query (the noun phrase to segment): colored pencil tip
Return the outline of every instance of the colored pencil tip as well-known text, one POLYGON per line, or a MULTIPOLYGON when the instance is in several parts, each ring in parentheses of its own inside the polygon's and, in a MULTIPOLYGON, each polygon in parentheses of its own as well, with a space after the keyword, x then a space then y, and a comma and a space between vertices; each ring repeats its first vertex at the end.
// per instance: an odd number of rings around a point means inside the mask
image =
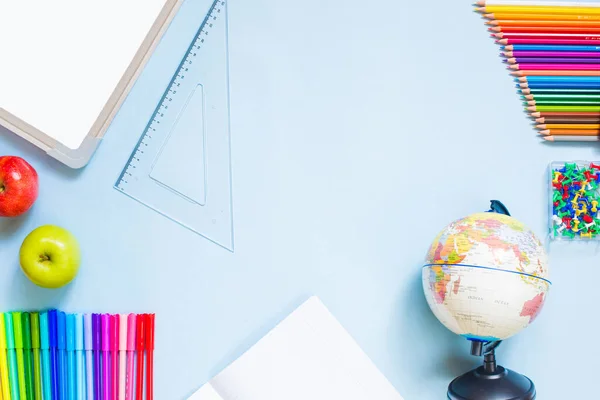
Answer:
POLYGON ((528 88, 528 83, 526 83, 520 82, 519 85, 521 88, 528 88))
POLYGON ((497 40, 496 43, 503 45, 507 45, 508 43, 508 39, 499 39, 501 40, 497 40))
MULTIPOLYGON (((512 45, 508 45, 504 47, 505 52, 512 52, 514 50, 514 46, 512 45)), ((512 56, 512 53, 509 55, 512 56)))
POLYGON ((534 100, 534 96, 529 94, 527 94, 523 96, 528 100, 534 100))
POLYGON ((516 64, 517 62, 516 58, 508 58, 506 61, 511 64, 516 64))
POLYGON ((531 101, 527 101, 527 104, 531 106, 535 106, 536 105, 536 101, 532 101, 534 100, 531 101))
POLYGON ((497 26, 492 27, 488 28, 489 31, 500 32, 502 28, 497 26))
POLYGON ((500 54, 507 58, 509 58, 513 57, 513 52, 511 51, 504 51, 504 52, 500 54))
POLYGON ((550 134, 550 130, 543 130, 539 132, 539 134, 549 136, 550 134))
POLYGON ((501 38, 503 37, 503 33, 495 33, 491 34, 492 37, 501 38))
POLYGON ((531 113, 531 116, 535 118, 537 118, 541 117, 541 113, 539 112, 535 112, 531 113))
POLYGON ((527 78, 526 76, 522 76, 518 78, 519 81, 523 83, 526 82, 527 82, 527 78))
POLYGON ((538 123, 543 124, 545 122, 545 118, 537 118, 536 121, 538 123))
POLYGON ((491 14, 484 14, 484 17, 490 19, 494 19, 494 14, 489 13, 491 14))
POLYGON ((547 128, 545 124, 540 124, 535 126, 537 127, 535 128, 542 130, 546 130, 546 128, 547 128))
POLYGON ((512 64, 508 66, 508 68, 513 70, 517 70, 519 69, 519 65, 517 64, 512 64))
POLYGON ((484 12, 486 11, 485 7, 479 7, 475 9, 480 12, 484 12))
POLYGON ((528 112, 529 111, 531 111, 535 112, 536 110, 536 106, 531 106, 527 107, 528 112))
POLYGON ((554 138, 551 136, 544 136, 543 139, 547 141, 554 141, 554 138))
POLYGON ((531 90, 529 89, 522 89, 521 91, 524 95, 528 95, 531 94, 531 90))
POLYGON ((479 0, 475 2, 475 5, 480 6, 485 6, 485 0, 479 0))
POLYGON ((511 74, 513 76, 523 76, 523 72, 521 71, 512 71, 511 74))

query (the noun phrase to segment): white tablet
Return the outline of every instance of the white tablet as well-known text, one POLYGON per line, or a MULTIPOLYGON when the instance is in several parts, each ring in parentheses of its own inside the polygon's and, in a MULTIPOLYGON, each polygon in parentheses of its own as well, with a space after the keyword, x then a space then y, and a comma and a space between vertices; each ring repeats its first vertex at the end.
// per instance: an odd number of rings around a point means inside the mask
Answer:
POLYGON ((88 162, 119 108, 183 0, 0 0, 0 125, 6 128, 45 150, 49 154, 72 168, 82 167, 88 162))

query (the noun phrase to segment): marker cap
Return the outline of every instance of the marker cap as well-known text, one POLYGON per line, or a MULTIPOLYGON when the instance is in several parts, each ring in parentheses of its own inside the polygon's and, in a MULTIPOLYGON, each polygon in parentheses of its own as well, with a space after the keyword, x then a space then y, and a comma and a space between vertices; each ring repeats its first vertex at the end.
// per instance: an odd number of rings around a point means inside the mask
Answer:
POLYGON ((101 324, 101 318, 100 314, 92 314, 92 318, 93 340, 93 347, 92 345, 93 350, 101 350, 102 339, 101 324))
POLYGON ((60 350, 66 350, 66 314, 61 311, 57 313, 58 320, 57 318, 57 348, 60 350))
POLYGON ((49 344, 49 348, 53 349, 57 347, 57 323, 58 325, 57 316, 57 311, 53 309, 48 311, 48 324, 49 344))
POLYGON ((81 314, 75 314, 75 350, 83 350, 84 348, 84 322, 83 315, 81 314))
POLYGON ((31 332, 31 337, 32 349, 39 349, 40 347, 40 336, 39 313, 35 312, 31 312, 30 314, 31 332))
POLYGON ((146 349, 150 350, 154 350, 154 344, 155 322, 155 314, 146 314, 146 349))
POLYGON ((23 347, 23 342, 22 321, 22 317, 21 312, 12 312, 13 325, 14 333, 14 340, 15 348, 18 349, 22 349, 23 347))
POLYGON ((127 350, 127 338, 128 318, 127 314, 120 314, 118 315, 119 323, 119 351, 123 351, 127 350))
POLYGON ((83 316, 84 322, 84 346, 85 350, 92 350, 93 348, 93 344, 92 319, 92 315, 90 314, 86 314, 83 316))
POLYGON ((4 313, 0 313, 0 351, 6 349, 6 333, 5 320, 4 313))
POLYGON ((75 351, 75 340, 76 336, 75 331, 76 328, 75 323, 75 314, 67 314, 66 317, 66 349, 69 351, 75 351))
POLYGON ((14 336, 13 321, 11 313, 7 312, 8 313, 4 313, 5 319, 6 344, 7 349, 14 349, 15 347, 14 336))
POLYGON ((30 313, 28 312, 23 312, 21 316, 23 337, 22 336, 23 344, 23 348, 29 351, 32 347, 31 328, 30 313))
POLYGON ((119 348, 119 316, 117 315, 111 315, 110 318, 111 326, 110 324, 111 330, 110 334, 111 338, 111 342, 110 345, 111 351, 117 351, 119 348))
POLYGON ((109 351, 110 349, 110 315, 108 314, 102 314, 101 317, 102 339, 102 345, 101 350, 104 351, 109 351))
POLYGON ((145 321, 146 319, 145 314, 138 314, 136 320, 136 350, 141 351, 145 350, 145 321))
POLYGON ((135 351, 136 335, 136 323, 137 319, 135 314, 130 314, 129 313, 128 318, 127 345, 127 350, 130 351, 135 351))
POLYGON ((49 348, 49 337, 48 318, 48 314, 47 312, 43 312, 39 314, 40 330, 40 348, 44 350, 48 350, 49 348))

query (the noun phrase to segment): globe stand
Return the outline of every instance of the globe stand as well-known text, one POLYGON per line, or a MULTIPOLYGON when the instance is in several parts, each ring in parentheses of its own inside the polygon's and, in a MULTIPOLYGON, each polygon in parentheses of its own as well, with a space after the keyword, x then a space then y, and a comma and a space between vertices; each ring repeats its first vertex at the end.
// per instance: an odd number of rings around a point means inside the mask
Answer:
POLYGON ((483 365, 453 380, 449 386, 447 396, 449 400, 534 400, 536 396, 535 386, 531 380, 525 376, 505 368, 496 364, 495 349, 502 341, 487 343, 487 348, 483 348, 484 342, 472 341, 471 354, 479 356, 484 352, 484 360, 483 365))

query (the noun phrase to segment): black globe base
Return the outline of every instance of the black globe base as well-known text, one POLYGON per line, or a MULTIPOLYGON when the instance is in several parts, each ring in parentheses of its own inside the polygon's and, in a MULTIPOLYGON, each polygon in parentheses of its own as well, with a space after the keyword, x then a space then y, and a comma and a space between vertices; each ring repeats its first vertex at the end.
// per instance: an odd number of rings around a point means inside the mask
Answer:
MULTIPOLYGON (((451 400, 534 400, 536 397, 536 391, 534 383, 527 377, 498 365, 496 365, 495 353, 492 347, 490 352, 484 355, 484 365, 477 368, 453 380, 448 387, 447 399, 451 400)), ((477 346, 473 346, 473 350, 477 350, 477 346)))

